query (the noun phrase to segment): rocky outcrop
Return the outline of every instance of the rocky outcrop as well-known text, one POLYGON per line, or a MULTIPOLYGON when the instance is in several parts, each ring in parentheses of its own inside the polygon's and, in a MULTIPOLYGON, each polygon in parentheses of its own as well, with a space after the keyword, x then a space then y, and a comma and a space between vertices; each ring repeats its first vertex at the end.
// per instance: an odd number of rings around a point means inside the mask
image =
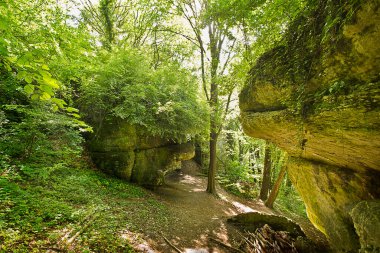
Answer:
POLYGON ((282 216, 268 214, 264 213, 256 212, 249 212, 247 213, 243 213, 235 216, 229 219, 230 222, 237 223, 242 225, 252 231, 254 231, 258 228, 262 227, 266 224, 272 228, 279 231, 285 231, 289 233, 294 236, 306 236, 302 229, 298 224, 287 218, 282 216))
POLYGON ((191 159, 195 153, 193 145, 189 143, 182 144, 178 144, 165 140, 161 138, 148 135, 144 129, 135 127, 120 119, 113 118, 104 121, 101 126, 96 129, 93 137, 88 141, 88 145, 92 159, 97 166, 104 171, 122 178, 148 187, 162 185, 166 173, 175 169, 181 167, 181 161, 191 159))
MULTIPOLYGON (((250 79, 240 95, 241 118, 245 133, 254 137, 270 140, 289 153, 288 173, 292 181, 304 200, 309 218, 315 226, 325 233, 331 244, 337 251, 348 252, 356 252, 360 249, 371 248, 380 250, 379 246, 372 241, 363 239, 363 234, 369 224, 364 222, 356 222, 355 207, 362 201, 378 200, 380 196, 380 13, 380 3, 376 1, 360 1, 342 6, 336 1, 319 1, 317 6, 312 7, 292 24, 282 46, 275 48, 261 57, 250 72, 250 79)), ((379 218, 372 218, 373 222, 380 228, 379 218)))

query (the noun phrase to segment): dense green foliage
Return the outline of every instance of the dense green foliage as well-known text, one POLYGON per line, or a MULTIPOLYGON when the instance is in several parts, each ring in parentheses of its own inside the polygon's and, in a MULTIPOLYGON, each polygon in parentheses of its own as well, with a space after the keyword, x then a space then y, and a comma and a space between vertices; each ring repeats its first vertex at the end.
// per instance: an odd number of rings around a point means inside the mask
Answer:
MULTIPOLYGON (((218 178, 219 183, 228 191, 239 196, 250 199, 257 199, 262 185, 265 154, 265 146, 270 145, 271 161, 271 180, 270 188, 272 188, 277 178, 282 167, 287 165, 287 154, 273 144, 266 144, 263 140, 251 138, 244 135, 236 119, 231 119, 225 128, 223 139, 223 145, 218 154, 220 168, 218 178)), ((306 214, 305 205, 287 176, 281 183, 280 191, 274 206, 276 210, 292 215, 294 214, 306 218, 306 214)))
MULTIPOLYGON (((54 246, 77 252, 131 252, 128 241, 120 235, 125 228, 135 231, 141 220, 157 220, 162 225, 168 225, 165 215, 165 206, 159 203, 143 190, 89 169, 92 165, 84 154, 85 140, 83 133, 98 129, 106 117, 120 119, 143 130, 150 136, 159 136, 172 142, 186 142, 193 139, 203 144, 203 150, 208 150, 210 133, 214 134, 215 143, 219 134, 219 180, 230 192, 249 198, 255 198, 259 192, 263 165, 264 142, 249 139, 236 127, 237 120, 223 129, 229 116, 237 88, 245 82, 247 71, 257 57, 280 41, 289 23, 304 5, 303 1, 276 0, 266 1, 180 1, 160 1, 138 0, 131 1, 101 0, 99 4, 89 1, 78 1, 78 8, 71 1, 41 0, 0 0, 0 252, 38 252, 54 246), (94 220, 74 245, 63 245, 61 240, 69 230, 79 231, 91 216, 94 220), (143 198, 145 203, 132 201, 143 198)), ((303 205, 287 179, 283 184, 277 207, 282 210, 304 214, 303 205)), ((284 154, 274 147, 272 183, 284 162, 284 154)), ((153 221, 151 231, 160 229, 153 221)), ((333 19, 329 29, 336 27, 333 19)))
POLYGON ((2 163, 0 173, 0 252, 37 252, 51 248, 59 248, 75 252, 134 252, 129 245, 129 240, 122 235, 128 231, 136 231, 141 228, 136 226, 143 221, 150 220, 149 225, 152 230, 167 226, 165 218, 166 207, 159 202, 143 189, 129 184, 120 180, 108 177, 103 174, 87 168, 79 168, 77 164, 75 169, 64 163, 58 163, 52 166, 37 164, 24 164, 8 166, 2 163), (87 229, 82 232, 74 244, 66 243, 64 239, 67 235, 66 241, 75 235, 84 225, 87 229))
POLYGON ((0 142, 1 150, 1 158, 14 158, 25 159, 33 157, 43 159, 44 154, 55 156, 69 155, 73 152, 79 154, 81 139, 78 129, 89 130, 83 121, 78 120, 79 116, 71 104, 70 80, 76 79, 78 65, 68 63, 77 60, 81 57, 81 52, 90 47, 89 41, 85 41, 87 32, 65 25, 66 16, 59 8, 55 1, 48 2, 44 6, 37 2, 21 1, 6 1, 0 5, 1 18, 0 65, 1 76, 0 97, 1 105, 0 109, 2 130, 0 142))
POLYGON ((197 85, 193 76, 185 70, 180 68, 177 64, 168 62, 165 66, 154 69, 147 58, 142 52, 135 49, 114 51, 103 64, 95 69, 94 73, 84 86, 81 101, 82 107, 88 118, 94 125, 98 124, 106 117, 114 116, 125 120, 131 124, 145 128, 149 134, 177 141, 186 141, 200 133, 208 126, 204 120, 207 116, 207 106, 197 98, 197 85))

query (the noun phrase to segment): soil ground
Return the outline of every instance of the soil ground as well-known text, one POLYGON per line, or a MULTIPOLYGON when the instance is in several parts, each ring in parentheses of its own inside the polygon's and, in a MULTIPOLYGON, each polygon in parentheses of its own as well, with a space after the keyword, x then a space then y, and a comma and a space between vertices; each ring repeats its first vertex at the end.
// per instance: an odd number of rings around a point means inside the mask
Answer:
MULTIPOLYGON (((183 162, 182 169, 174 172, 167 176, 166 181, 166 185, 155 190, 153 193, 160 201, 168 207, 169 226, 162 227, 160 231, 145 231, 142 229, 141 234, 144 239, 144 243, 138 243, 137 247, 140 251, 151 252, 177 252, 165 241, 164 237, 183 252, 197 252, 201 253, 206 252, 231 252, 231 250, 209 239, 212 238, 217 239, 229 245, 237 247, 242 239, 238 232, 238 228, 226 221, 229 217, 241 213, 255 211, 269 213, 276 213, 274 211, 264 206, 261 201, 249 201, 237 197, 228 193, 219 187, 217 188, 218 196, 213 196, 205 192, 207 182, 207 178, 201 174, 198 165, 193 161, 183 162)), ((298 220, 298 222, 309 237, 318 244, 325 245, 327 241, 322 234, 313 227, 308 221, 302 220, 298 220)), ((142 224, 142 228, 149 226, 149 224, 142 224)))

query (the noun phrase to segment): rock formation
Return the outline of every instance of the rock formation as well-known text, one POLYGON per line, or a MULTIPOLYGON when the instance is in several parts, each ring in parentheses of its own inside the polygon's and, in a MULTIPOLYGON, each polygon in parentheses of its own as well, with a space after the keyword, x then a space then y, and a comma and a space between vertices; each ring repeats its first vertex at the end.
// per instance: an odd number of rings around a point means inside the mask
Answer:
POLYGON ((166 173, 180 167, 182 160, 188 160, 192 158, 195 153, 193 145, 188 143, 182 144, 177 144, 158 137, 150 136, 142 129, 129 124, 124 120, 112 118, 103 122, 102 126, 95 130, 94 136, 89 140, 88 144, 92 159, 99 168, 108 173, 139 184, 150 187, 156 186, 162 184, 166 173))
POLYGON ((263 213, 257 212, 249 212, 247 213, 243 213, 235 216, 229 219, 230 222, 232 222, 243 225, 245 227, 250 228, 251 231, 255 231, 257 228, 261 228, 266 224, 272 228, 279 231, 286 231, 295 236, 306 236, 302 229, 298 224, 287 218, 282 216, 263 213))
POLYGON ((287 151, 290 157, 288 167, 289 176, 303 199, 311 222, 327 236, 333 248, 341 252, 351 252, 380 250, 379 239, 363 235, 377 227, 377 233, 380 227, 378 211, 380 192, 380 2, 365 0, 341 4, 337 1, 320 1, 312 6, 292 23, 284 39, 283 46, 276 47, 262 56, 251 70, 248 82, 240 95, 241 118, 245 133, 253 137, 267 139, 287 151), (371 221, 360 218, 357 209, 373 214, 367 216, 371 221))

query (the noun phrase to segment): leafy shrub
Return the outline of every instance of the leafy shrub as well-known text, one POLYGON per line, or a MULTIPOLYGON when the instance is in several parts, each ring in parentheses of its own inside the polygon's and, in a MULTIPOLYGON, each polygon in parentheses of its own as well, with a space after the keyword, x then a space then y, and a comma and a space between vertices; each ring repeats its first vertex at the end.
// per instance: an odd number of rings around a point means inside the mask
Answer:
POLYGON ((39 104, 31 105, 6 105, 2 107, 3 113, 7 115, 6 120, 2 125, 2 136, 0 139, 0 150, 2 150, 2 155, 7 155, 14 158, 48 162, 51 161, 57 162, 57 159, 68 161, 77 156, 81 153, 81 146, 82 138, 78 130, 78 126, 71 118, 66 115, 52 112, 46 109, 44 105, 39 104))
POLYGON ((163 67, 156 69, 151 68, 148 59, 136 50, 129 49, 113 53, 102 68, 96 71, 96 75, 88 80, 88 84, 84 86, 81 103, 88 119, 96 125, 107 116, 114 116, 126 120, 130 123, 145 128, 149 134, 179 141, 184 141, 202 132, 207 127, 207 106, 197 98, 197 86, 195 78, 175 64, 168 63, 163 67))
POLYGON ((227 160, 226 163, 224 173, 221 173, 219 181, 227 190, 235 194, 250 198, 256 197, 258 189, 258 185, 256 184, 257 178, 249 167, 243 164, 237 160, 227 160))

